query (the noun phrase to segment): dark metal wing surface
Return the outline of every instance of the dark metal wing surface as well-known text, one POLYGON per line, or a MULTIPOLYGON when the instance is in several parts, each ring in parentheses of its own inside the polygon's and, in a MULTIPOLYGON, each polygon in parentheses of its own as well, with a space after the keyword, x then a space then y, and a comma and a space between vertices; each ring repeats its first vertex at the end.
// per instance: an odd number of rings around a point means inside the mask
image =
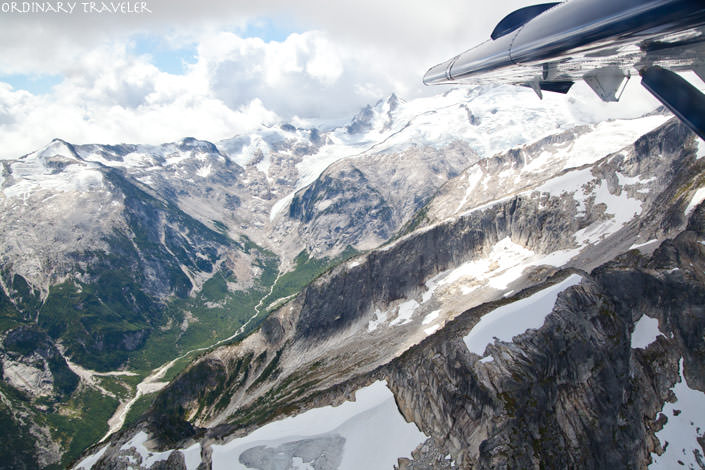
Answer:
POLYGON ((491 39, 429 69, 424 78, 425 84, 464 83, 507 83, 532 87, 541 97, 542 90, 566 93, 575 80, 584 80, 604 101, 617 101, 630 75, 641 75, 644 86, 705 140, 705 118, 705 107, 697 109, 705 100, 705 96, 674 72, 692 70, 705 80, 705 0, 571 0, 563 3, 550 3, 526 7, 508 15, 497 25, 491 39), (675 87, 680 93, 670 92, 675 87))

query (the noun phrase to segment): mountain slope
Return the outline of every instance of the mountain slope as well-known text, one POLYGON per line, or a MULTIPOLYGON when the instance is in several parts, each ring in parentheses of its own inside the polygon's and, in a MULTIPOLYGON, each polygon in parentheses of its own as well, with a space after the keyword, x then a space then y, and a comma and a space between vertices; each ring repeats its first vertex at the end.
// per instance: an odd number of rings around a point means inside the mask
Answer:
POLYGON ((127 372, 113 376, 96 374, 123 368, 128 362, 131 368, 141 370, 175 357, 181 349, 213 341, 213 330, 234 331, 248 320, 258 299, 275 279, 276 258, 245 240, 236 241, 210 229, 140 183, 126 177, 122 170, 83 160, 72 145, 57 140, 44 149, 14 161, 3 161, 2 206, 0 283, 2 290, 0 357, 4 371, 3 396, 20 434, 39 436, 38 461, 42 467, 72 458, 107 431, 107 418, 135 385, 127 372), (14 338, 31 333, 35 338, 18 350, 14 338), (219 301, 209 312, 201 305, 219 301), (88 379, 75 375, 89 368, 88 379))
MULTIPOLYGON (((215 144, 190 138, 160 146, 128 145, 73 145, 58 139, 34 153, 0 163, 0 352, 4 414, 24 444, 15 446, 19 461, 30 467, 47 467, 69 461, 90 444, 134 417, 151 402, 151 394, 167 383, 158 378, 175 374, 200 349, 253 329, 264 316, 330 266, 369 246, 370 232, 362 219, 352 221, 351 230, 359 235, 325 246, 297 233, 295 221, 278 231, 274 205, 285 206, 288 195, 314 181, 330 162, 362 156, 376 140, 408 128, 414 112, 395 116, 402 109, 393 97, 374 108, 386 110, 384 125, 373 118, 367 131, 299 129, 287 124, 215 144), (34 338, 35 348, 12 349, 17 335, 34 338)), ((411 151, 399 154, 370 153, 359 164, 376 182, 370 166, 380 164, 395 171, 398 183, 419 178, 420 183, 399 187, 402 199, 386 190, 383 197, 394 216, 375 240, 381 243, 402 224, 418 204, 425 203, 439 185, 462 169, 462 154, 444 161, 443 152, 430 156, 411 151), (428 182, 414 166, 417 161, 438 176, 428 182), (401 154, 406 164, 395 170, 401 154)), ((325 231, 338 222, 329 219, 316 226, 325 231)))
POLYGON ((119 170, 84 161, 73 152, 73 147, 57 141, 46 149, 16 161, 4 163, 8 176, 4 182, 3 238, 9 241, 3 248, 4 292, 11 301, 16 296, 24 319, 34 321, 56 340, 61 339, 70 357, 87 367, 102 370, 118 369, 127 358, 127 353, 142 346, 152 329, 166 325, 175 313, 168 310, 169 299, 185 299, 204 288, 205 282, 217 273, 225 273, 225 278, 232 277, 230 290, 244 292, 256 285, 256 258, 266 259, 242 241, 237 242, 202 225, 173 204, 139 183, 129 179, 119 170), (34 295, 33 313, 21 308, 34 295), (247 268, 234 275, 237 265, 247 268), (22 282, 29 293, 22 296, 22 282), (33 179, 39 180, 38 187, 32 188, 33 179))
MULTIPOLYGON (((684 329, 663 347, 663 356, 640 357, 642 346, 630 345, 630 335, 644 312, 664 322, 685 321, 697 332, 702 328, 697 308, 701 294, 703 251, 698 241, 702 210, 693 210, 701 200, 703 161, 694 135, 673 120, 623 149, 571 169, 570 156, 557 151, 540 157, 552 162, 542 174, 493 201, 460 208, 463 212, 438 220, 435 198, 417 218, 417 227, 398 240, 337 267, 317 279, 299 295, 267 318, 260 330, 237 344, 222 347, 200 358, 159 395, 146 422, 117 437, 91 460, 105 469, 152 445, 165 451, 155 461, 177 454, 167 450, 180 447, 197 462, 196 454, 217 466, 217 457, 236 439, 279 417, 344 401, 355 391, 378 380, 386 380, 402 414, 431 439, 413 452, 414 460, 399 461, 410 468, 449 468, 446 453, 462 468, 569 466, 596 468, 612 465, 640 468, 647 464, 651 452, 662 453, 654 433, 663 421, 656 416, 677 379, 674 357, 700 354, 701 342, 684 329), (473 333, 487 315, 504 306, 516 305, 515 313, 536 302, 544 313, 516 333, 473 333), (666 361, 663 374, 645 371, 653 361, 666 361), (663 242, 652 258, 628 250, 635 246, 647 251, 663 242), (651 290, 646 297, 630 287, 643 281, 651 290), (134 441, 137 432, 148 432, 152 443, 134 441), (643 404, 633 402, 645 390, 652 390, 643 404), (601 266, 590 275, 563 267, 590 269, 601 266), (677 292, 689 292, 676 309, 677 292)), ((531 146, 477 161, 489 186, 500 177, 515 182, 533 158, 517 159, 517 154, 531 155, 531 146)), ((467 173, 450 182, 436 198, 443 198, 468 182, 467 173)), ((701 390, 701 375, 692 369, 697 360, 686 366, 688 386, 701 390)))
POLYGON ((474 90, 453 90, 441 96, 408 101, 392 96, 364 110, 345 127, 262 126, 257 132, 214 143, 189 138, 161 145, 74 145, 58 140, 30 155, 0 163, 0 349, 2 409, 19 439, 15 462, 44 467, 66 463, 103 436, 137 420, 164 387, 200 353, 209 359, 194 365, 186 375, 155 401, 154 425, 173 432, 162 438, 176 442, 206 426, 220 426, 220 435, 267 420, 292 406, 291 400, 324 394, 349 380, 369 383, 367 374, 389 362, 470 307, 540 282, 565 265, 591 268, 633 245, 672 237, 684 224, 680 202, 700 186, 690 173, 700 170, 686 159, 694 144, 676 127, 620 151, 666 118, 660 115, 597 124, 571 113, 570 98, 555 96, 540 102, 528 92, 500 87, 474 90), (659 138, 683 147, 683 155, 668 147, 662 162, 655 160, 659 138), (17 348, 17 338, 30 338, 31 346, 17 348), (668 218, 656 210, 659 203, 670 210, 668 218), (625 201, 631 213, 617 210, 625 201))

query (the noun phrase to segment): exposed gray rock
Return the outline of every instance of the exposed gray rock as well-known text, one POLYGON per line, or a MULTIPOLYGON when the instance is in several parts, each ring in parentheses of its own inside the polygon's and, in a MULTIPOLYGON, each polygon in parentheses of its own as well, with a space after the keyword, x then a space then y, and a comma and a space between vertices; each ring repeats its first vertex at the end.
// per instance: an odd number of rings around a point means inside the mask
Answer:
POLYGON ((16 388, 31 395, 40 396, 46 396, 59 400, 72 394, 79 382, 78 376, 70 370, 66 361, 47 334, 35 327, 27 326, 21 326, 9 331, 2 340, 0 354, 0 361, 3 365, 4 379, 16 388))
POLYGON ((187 470, 187 469, 184 457, 182 453, 178 451, 173 451, 169 456, 167 460, 156 462, 149 467, 149 470, 187 470))
POLYGON ((374 114, 371 106, 369 105, 364 108, 355 116, 350 124, 346 128, 347 134, 358 134, 370 130, 372 127, 372 121, 374 114))
POLYGON ((273 316, 270 316, 262 322, 261 330, 265 338, 269 343, 274 344, 278 344, 282 339, 284 334, 284 330, 279 319, 273 316))
MULTIPOLYGON (((542 328, 516 337, 512 343, 496 343, 489 348, 494 360, 483 365, 459 340, 437 341, 411 351, 390 367, 389 382, 403 414, 439 442, 445 442, 454 458, 465 468, 646 468, 652 452, 662 453, 661 445, 654 435, 664 424, 658 414, 678 379, 678 360, 684 358, 687 385, 703 392, 703 339, 705 331, 705 251, 698 241, 705 233, 691 229, 662 244, 649 259, 633 251, 595 270, 583 283, 562 293, 542 328), (645 349, 632 349, 629 342, 633 326, 643 313, 658 319, 662 335, 645 349)), ((701 227, 705 206, 701 206, 692 218, 689 228, 701 227)), ((457 322, 472 321, 473 311, 458 318, 457 322)))
POLYGON ((349 246, 362 250, 373 248, 387 240, 402 228, 433 196, 441 185, 458 175, 462 169, 478 158, 468 145, 458 141, 437 148, 413 145, 403 151, 378 153, 342 160, 332 165, 313 183, 295 194, 289 206, 288 219, 281 220, 277 228, 277 232, 296 233, 307 250, 320 257, 338 253, 349 246))
POLYGON ((412 452, 412 459, 406 458, 402 458, 398 459, 398 465, 394 467, 397 470, 450 470, 457 467, 451 455, 441 450, 444 446, 438 444, 433 438, 429 438, 415 449, 412 452))

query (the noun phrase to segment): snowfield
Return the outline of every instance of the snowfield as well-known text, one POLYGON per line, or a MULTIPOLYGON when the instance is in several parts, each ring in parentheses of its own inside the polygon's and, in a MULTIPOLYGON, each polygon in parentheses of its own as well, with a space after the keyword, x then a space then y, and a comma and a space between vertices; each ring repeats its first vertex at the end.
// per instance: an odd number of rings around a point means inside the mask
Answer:
POLYGON ((669 419, 663 429, 655 434, 665 449, 664 455, 659 456, 652 453, 653 464, 649 465, 649 470, 669 470, 678 468, 693 469, 702 468, 703 458, 700 445, 696 439, 705 437, 705 394, 689 387, 683 374, 683 358, 680 362, 680 380, 672 389, 676 397, 676 401, 672 403, 666 402, 661 412, 669 419))
POLYGON ((485 315, 481 319, 463 339, 471 353, 484 356, 486 346, 495 341, 512 341, 513 337, 523 333, 529 329, 537 329, 542 326, 547 315, 551 313, 559 293, 572 286, 581 283, 582 276, 573 274, 566 279, 554 285, 540 291, 530 296, 507 305, 500 307, 485 315))
POLYGON ((426 440, 426 436, 418 430, 414 424, 407 423, 398 411, 394 398, 384 382, 377 382, 356 392, 354 402, 346 402, 336 407, 329 406, 310 410, 304 413, 265 425, 245 437, 233 440, 226 444, 213 446, 213 470, 232 470, 253 468, 242 463, 247 457, 265 459, 275 457, 289 459, 289 468, 309 468, 314 459, 325 458, 333 462, 339 461, 338 470, 390 470, 399 457, 409 457, 412 450, 426 440))
MULTIPOLYGON (((390 470, 400 457, 410 457, 411 451, 428 438, 412 423, 406 422, 399 412, 393 395, 384 382, 378 381, 355 392, 355 401, 349 401, 335 407, 329 406, 309 410, 299 415, 282 419, 268 424, 241 438, 235 439, 225 444, 212 446, 212 470, 258 469, 274 459, 283 464, 281 468, 312 469, 312 463, 323 462, 339 470, 390 470)), ((119 449, 124 452, 132 449, 140 455, 142 466, 148 468, 155 463, 167 460, 173 451, 151 452, 145 445, 150 437, 143 431, 139 431, 119 449)), ((184 454, 187 470, 196 470, 201 461, 201 446, 197 443, 185 449, 178 449, 184 454)), ((109 446, 105 446, 76 465, 73 470, 89 470, 103 455, 109 446)), ((133 455, 131 463, 137 465, 137 460, 133 455)))

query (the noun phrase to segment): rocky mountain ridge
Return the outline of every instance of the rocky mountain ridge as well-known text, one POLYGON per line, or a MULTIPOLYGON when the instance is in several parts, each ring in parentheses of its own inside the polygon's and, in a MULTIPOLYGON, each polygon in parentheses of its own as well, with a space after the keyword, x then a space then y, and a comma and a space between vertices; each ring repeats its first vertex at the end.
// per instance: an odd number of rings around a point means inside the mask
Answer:
MULTIPOLYGON (((401 413, 430 439, 414 451, 414 460, 399 460, 399 468, 538 468, 542 467, 601 468, 609 464, 639 469, 669 453, 655 434, 664 422, 658 413, 678 381, 677 357, 700 354, 702 322, 698 312, 702 290, 702 244, 698 242, 703 209, 694 209, 701 202, 702 146, 687 129, 672 120, 624 149, 574 168, 565 154, 557 163, 556 152, 538 156, 530 147, 477 162, 485 174, 477 183, 489 186, 502 177, 525 184, 488 203, 459 204, 455 214, 439 216, 435 199, 420 214, 408 234, 384 247, 336 267, 266 319, 260 330, 239 343, 217 349, 197 361, 160 394, 147 422, 104 447, 92 461, 101 469, 119 466, 130 448, 143 455, 145 443, 133 446, 136 431, 148 430, 164 459, 181 454, 164 449, 185 448, 192 463, 220 468, 209 457, 233 448, 238 439, 276 417, 347 400, 353 392, 377 380, 386 380, 401 413), (469 349, 469 337, 482 318, 506 305, 519 305, 570 279, 554 306, 552 301, 538 324, 519 337, 494 341, 487 336, 487 348, 469 349), (632 345, 629 338, 644 312, 657 319, 664 338, 689 337, 665 346, 658 336, 644 347, 632 345), (553 171, 545 178, 523 181, 506 174, 508 168, 520 176, 530 164, 534 161, 553 171), (686 322, 693 327, 673 334, 663 322, 686 322), (680 291, 693 293, 678 307, 675 300, 680 291), (633 403, 645 389, 650 392, 638 404, 633 403), (566 265, 584 269, 579 271, 561 271, 566 265), (639 294, 648 285, 650 295, 639 294), (660 243, 652 258, 647 254, 660 243)), ((444 198, 467 187, 471 170, 448 183, 436 198, 444 198)), ((687 386, 702 391, 698 378, 688 372, 687 386)), ((695 447, 687 451, 696 465, 702 452, 695 447)), ((274 468, 260 463, 251 468, 274 468)))

